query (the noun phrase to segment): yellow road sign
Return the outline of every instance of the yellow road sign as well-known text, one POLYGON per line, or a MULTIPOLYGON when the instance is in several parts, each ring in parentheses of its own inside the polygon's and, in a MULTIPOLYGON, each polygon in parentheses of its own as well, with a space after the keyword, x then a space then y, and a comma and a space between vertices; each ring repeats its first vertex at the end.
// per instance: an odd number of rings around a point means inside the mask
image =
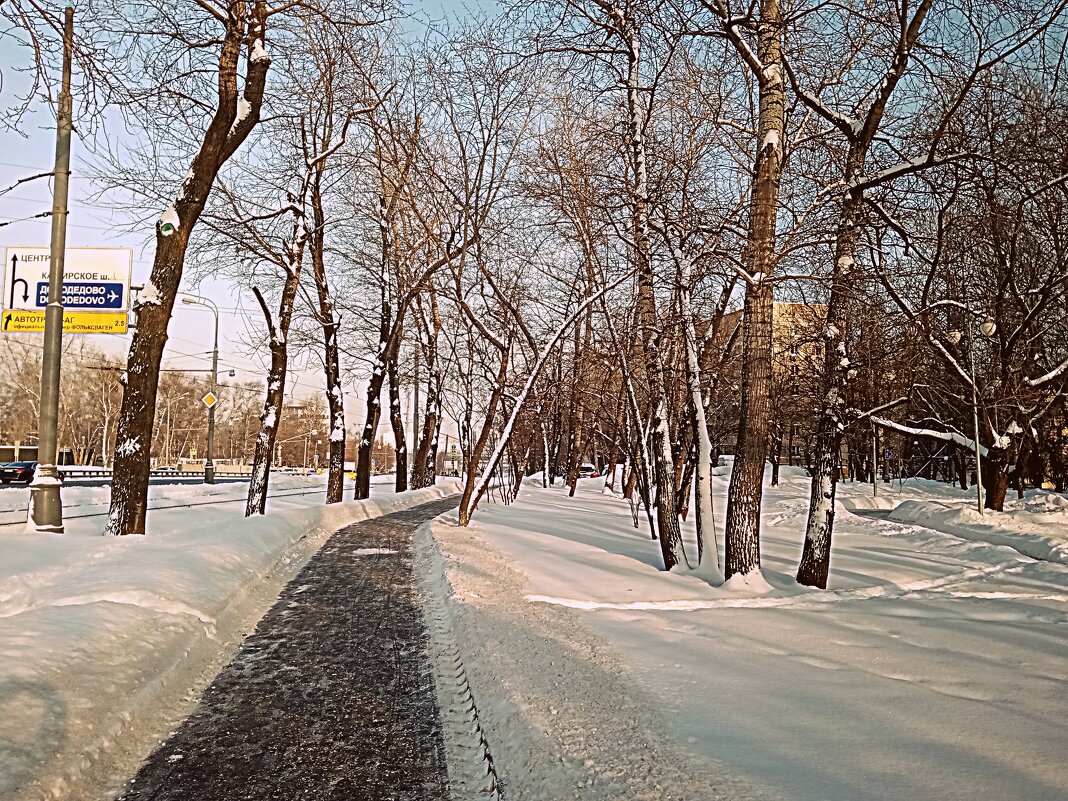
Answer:
POLYGON ((218 402, 218 399, 213 393, 209 392, 201 399, 203 404, 210 409, 218 402))
MULTIPOLYGON (((64 311, 63 329, 65 333, 106 334, 127 334, 127 316, 125 312, 110 313, 100 312, 78 312, 64 311)), ((44 331, 45 321, 45 311, 15 310, 4 310, 0 319, 0 330, 4 333, 39 333, 44 331)))

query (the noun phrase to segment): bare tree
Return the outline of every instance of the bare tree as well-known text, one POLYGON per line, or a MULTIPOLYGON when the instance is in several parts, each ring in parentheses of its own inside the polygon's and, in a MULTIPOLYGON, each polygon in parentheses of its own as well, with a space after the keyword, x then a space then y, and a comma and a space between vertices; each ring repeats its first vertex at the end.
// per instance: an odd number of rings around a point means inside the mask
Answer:
POLYGON ((195 30, 219 40, 212 63, 217 75, 208 120, 190 164, 189 171, 171 205, 163 213, 156 224, 156 248, 151 275, 142 293, 137 328, 130 347, 123 400, 119 415, 111 504, 105 532, 114 535, 145 533, 150 445, 154 419, 156 386, 171 313, 180 284, 189 240, 202 212, 221 166, 235 153, 258 122, 271 61, 264 40, 271 10, 265 0, 218 5, 200 4, 191 18, 176 19, 169 6, 156 7, 161 29, 177 32, 165 37, 166 46, 183 51, 189 46, 183 32, 195 30), (245 65, 243 80, 241 74, 242 51, 245 65))
MULTIPOLYGON (((925 24, 934 4, 925 0, 914 7, 904 4, 892 7, 886 17, 859 31, 851 46, 864 53, 867 62, 877 59, 885 64, 876 82, 851 74, 851 59, 830 68, 830 76, 822 78, 816 92, 802 86, 791 68, 791 79, 795 92, 806 105, 830 124, 844 141, 841 178, 842 198, 839 204, 829 281, 820 413, 814 446, 813 479, 804 551, 798 573, 799 582, 825 588, 828 579, 839 452, 847 427, 853 422, 847 404, 849 384, 856 371, 848 355, 849 329, 855 314, 861 260, 858 248, 866 225, 867 199, 872 189, 966 156, 946 134, 977 79, 1026 45, 1052 22, 1046 6, 1002 16, 993 34, 982 33, 983 12, 976 10, 970 17, 975 40, 968 56, 956 56, 952 43, 935 41, 928 47, 921 47, 925 24), (890 103, 896 88, 914 72, 922 76, 938 61, 949 61, 956 68, 949 70, 965 76, 956 87, 945 87, 942 111, 932 116, 934 125, 926 142, 921 139, 918 157, 901 159, 909 143, 901 140, 901 126, 910 116, 890 103), (895 143, 876 154, 877 166, 870 163, 877 140, 895 143), (820 97, 824 90, 838 95, 833 102, 820 97)), ((944 27, 939 20, 934 36, 944 27)), ((849 32, 849 21, 842 28, 849 32)))

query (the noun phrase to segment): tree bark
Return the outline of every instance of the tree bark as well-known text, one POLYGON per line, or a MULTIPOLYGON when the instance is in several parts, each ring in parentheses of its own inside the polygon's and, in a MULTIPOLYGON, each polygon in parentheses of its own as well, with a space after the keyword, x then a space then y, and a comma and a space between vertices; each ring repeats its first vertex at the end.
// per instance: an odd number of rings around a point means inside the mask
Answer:
POLYGON ((625 19, 621 33, 626 46, 628 131, 634 181, 632 191, 635 265, 637 274, 636 316, 643 347, 644 365, 653 411, 650 429, 652 444, 650 455, 657 489, 656 515, 658 536, 665 570, 670 570, 683 559, 681 527, 676 512, 676 478, 672 451, 667 390, 661 358, 662 333, 657 318, 654 274, 651 256, 649 214, 649 187, 645 140, 646 113, 640 82, 640 37, 635 19, 625 19))
POLYGON ((189 238, 202 213, 221 166, 237 151, 259 120, 270 59, 262 46, 268 9, 265 0, 233 3, 224 21, 224 32, 219 51, 217 86, 217 106, 173 206, 157 222, 156 249, 149 280, 142 292, 135 333, 130 346, 122 402, 118 418, 111 499, 105 535, 145 534, 150 455, 159 372, 169 322, 180 285, 189 238), (238 120, 238 70, 242 45, 247 43, 247 66, 242 99, 247 103, 247 113, 238 120))
POLYGON ((260 418, 260 430, 256 441, 246 505, 245 516, 265 513, 270 471, 278 428, 283 408, 288 350, 286 341, 299 274, 288 273, 279 307, 279 321, 275 323, 258 289, 253 289, 264 312, 270 337, 271 362, 267 377, 267 390, 260 418))
POLYGON ((401 410, 400 391, 397 358, 395 357, 387 360, 387 373, 389 381, 389 407, 390 421, 395 443, 395 492, 399 493, 408 490, 408 451, 406 443, 406 433, 401 410))
POLYGON ((773 298, 769 278, 776 268, 775 237, 784 136, 785 94, 782 67, 782 29, 779 0, 761 0, 758 49, 758 146, 751 192, 749 229, 745 260, 751 279, 747 284, 744 303, 742 375, 738 445, 730 483, 725 535, 726 544, 725 577, 757 571, 760 566, 760 514, 764 468, 770 434, 770 399, 772 364, 773 298))
POLYGON ((324 246, 326 222, 321 191, 321 183, 326 166, 321 160, 317 165, 311 188, 311 198, 314 226, 311 238, 312 246, 312 263, 317 293, 319 321, 323 330, 323 359, 325 392, 328 410, 330 432, 328 442, 328 477, 325 503, 332 504, 343 500, 344 467, 346 436, 343 395, 340 379, 340 356, 337 337, 340 321, 336 313, 325 265, 324 246))
POLYGON ((295 211, 291 240, 287 245, 289 262, 285 269, 285 278, 279 302, 277 323, 273 318, 259 289, 252 289, 264 314, 270 340, 271 362, 267 377, 267 390, 260 418, 260 431, 257 437, 246 504, 245 517, 265 513, 272 459, 283 406, 288 357, 288 336, 302 267, 307 235, 303 208, 295 211))
MULTIPOLYGON (((797 575, 798 583, 826 589, 829 574, 831 546, 834 522, 836 485, 839 477, 838 457, 846 428, 846 395, 851 372, 847 349, 854 286, 856 281, 856 251, 863 219, 864 199, 863 189, 850 188, 845 194, 836 231, 834 259, 824 335, 823 399, 814 442, 810 504, 802 556, 797 575)), ((910 52, 933 0, 922 0, 912 20, 903 26, 895 57, 859 126, 851 131, 843 178, 846 185, 862 174, 869 149, 881 124, 887 103, 906 66, 910 52)))
POLYGON ((438 342, 442 327, 436 292, 432 289, 429 294, 429 318, 421 298, 415 298, 418 316, 426 341, 423 353, 427 369, 427 391, 424 418, 412 465, 412 488, 433 487, 436 478, 437 454, 440 428, 443 379, 439 365, 438 342))
POLYGON ((494 385, 489 398, 484 422, 476 442, 472 446, 468 461, 468 469, 464 488, 459 505, 458 522, 460 526, 467 526, 486 488, 485 482, 480 481, 478 466, 489 440, 493 427, 493 422, 506 386, 511 348, 501 351, 501 360, 494 385))

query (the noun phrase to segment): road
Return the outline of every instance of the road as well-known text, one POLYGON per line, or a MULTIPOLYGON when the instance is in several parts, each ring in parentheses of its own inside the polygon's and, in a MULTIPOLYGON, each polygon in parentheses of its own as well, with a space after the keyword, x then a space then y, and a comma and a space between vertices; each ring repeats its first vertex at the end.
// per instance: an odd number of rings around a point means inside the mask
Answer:
MULTIPOLYGON (((195 474, 185 476, 177 474, 166 476, 150 476, 150 482, 151 486, 176 484, 185 485, 195 485, 203 483, 203 475, 195 474)), ((77 487, 100 487, 111 486, 111 475, 103 475, 99 477, 69 477, 64 479, 64 486, 77 487)), ((221 476, 217 475, 215 480, 216 484, 233 483, 248 483, 248 476, 221 476)), ((0 485, 0 492, 7 490, 15 490, 24 491, 27 485, 19 483, 0 485)))

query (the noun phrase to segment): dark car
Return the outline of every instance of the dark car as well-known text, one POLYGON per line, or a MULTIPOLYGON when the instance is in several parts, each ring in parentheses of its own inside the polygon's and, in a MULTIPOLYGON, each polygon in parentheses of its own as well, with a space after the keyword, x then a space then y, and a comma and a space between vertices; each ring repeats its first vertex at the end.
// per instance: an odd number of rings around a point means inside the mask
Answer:
POLYGON ((4 464, 0 464, 0 482, 6 484, 16 481, 24 482, 28 484, 32 481, 38 464, 36 461, 21 461, 4 464))

